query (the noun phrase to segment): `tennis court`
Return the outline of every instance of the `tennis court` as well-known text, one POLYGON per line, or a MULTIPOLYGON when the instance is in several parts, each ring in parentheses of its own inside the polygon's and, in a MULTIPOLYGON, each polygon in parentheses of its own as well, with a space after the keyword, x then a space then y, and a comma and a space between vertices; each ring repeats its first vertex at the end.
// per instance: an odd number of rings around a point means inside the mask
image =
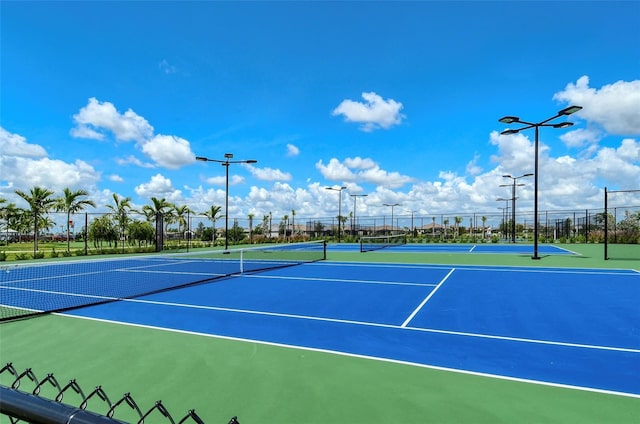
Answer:
MULTIPOLYGON (((224 387, 241 398, 228 404, 245 405, 227 413, 252 422, 327 422, 327 417, 350 416, 350 422, 378 422, 391 417, 410 419, 431 414, 440 421, 508 422, 541 402, 539 396, 526 400, 529 390, 562 391, 567 407, 581 405, 582 411, 565 411, 545 397, 549 410, 535 412, 547 422, 582 416, 582 422, 611 418, 609 404, 616 412, 615 418, 640 419, 640 307, 640 272, 631 269, 559 268, 516 266, 440 265, 405 263, 323 261, 282 268, 238 274, 202 269, 193 260, 171 263, 130 260, 108 269, 107 273, 127 274, 132 283, 168 278, 209 278, 208 273, 225 276, 210 282, 71 310, 64 316, 51 316, 2 324, 3 338, 25 347, 17 332, 47 320, 62 320, 67 325, 95 329, 90 337, 98 345, 80 348, 98 357, 105 346, 117 356, 128 355, 112 344, 112 332, 134 331, 153 347, 174 352, 171 362, 194 373, 245 375, 249 367, 266 381, 252 383, 263 389, 248 388, 245 380, 238 379, 238 387, 224 387), (311 397, 333 411, 320 411, 312 401, 298 399, 304 406, 292 405, 287 386, 290 376, 275 365, 256 371, 252 355, 230 365, 219 348, 221 342, 234 344, 230 351, 250 345, 254 356, 266 349, 275 349, 304 383, 297 381, 291 387, 311 391, 311 397), (189 338, 188 345, 204 346, 217 360, 198 370, 184 364, 192 355, 189 349, 159 343, 169 334, 189 338), (372 419, 369 412, 354 410, 363 401, 352 391, 361 390, 364 395, 375 389, 363 386, 373 374, 380 388, 389 390, 384 401, 369 398, 370 409, 382 420, 372 419), (489 414, 476 403, 460 404, 459 394, 445 393, 452 388, 443 379, 462 384, 461 377, 485 405, 499 410, 489 414), (501 383, 509 388, 495 389, 497 397, 515 396, 522 405, 500 405, 485 400, 489 393, 477 394, 478 378, 486 387, 501 383), (328 381, 308 368, 301 372, 300 361, 306 355, 320 361, 320 370, 332 375, 344 374, 340 381, 328 381), (417 399, 438 399, 462 410, 447 414, 436 405, 416 405, 417 399), (342 383, 352 402, 332 401, 329 392, 343 393, 334 385, 342 383), (429 373, 423 387, 416 387, 415 377, 429 373), (358 369, 359 381, 343 381, 358 369), (397 372, 415 374, 397 380, 397 372), (404 393, 411 387, 424 393, 404 393), (573 396, 591 400, 577 402, 573 396), (265 398, 275 404, 263 406, 265 398), (253 411, 251 403, 263 405, 253 411)), ((89 278, 85 262, 42 267, 67 277, 53 294, 39 290, 38 284, 53 277, 42 274, 35 278, 25 278, 26 271, 4 273, 1 285, 28 289, 30 302, 43 302, 51 296, 85 297, 88 293, 74 292, 74 281, 89 278)), ((165 369, 169 365, 152 351, 148 368, 165 369)), ((200 409, 203 393, 193 387, 190 406, 200 409)), ((2 361, 19 361, 14 347, 2 350, 2 361)), ((55 345, 55 331, 36 344, 43 346, 55 345)), ((107 292, 91 296, 118 297, 107 292)), ((39 309, 35 303, 20 308, 39 309)), ((207 359, 197 352, 197 363, 207 359)), ((62 351, 74 358, 73 349, 62 351)), ((137 381, 136 385, 148 385, 150 381, 137 381)), ((210 393, 219 394, 213 386, 210 393)))
MULTIPOLYGON (((452 243, 448 244, 426 243, 407 243, 409 244, 384 245, 384 252, 407 253, 413 252, 420 253, 458 253, 495 254, 512 255, 516 254, 523 255, 532 253, 534 248, 533 245, 527 244, 456 244, 452 243)), ((576 253, 566 248, 553 245, 539 245, 539 253, 543 255, 575 255, 576 253)), ((348 252, 361 250, 360 244, 348 243, 334 244, 329 247, 331 250, 348 252)))

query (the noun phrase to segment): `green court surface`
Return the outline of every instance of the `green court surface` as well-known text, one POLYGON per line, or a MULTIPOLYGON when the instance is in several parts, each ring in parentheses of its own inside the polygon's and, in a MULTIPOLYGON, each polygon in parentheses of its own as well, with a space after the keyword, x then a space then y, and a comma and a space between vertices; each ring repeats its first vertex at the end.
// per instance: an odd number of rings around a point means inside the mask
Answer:
MULTIPOLYGON (((242 424, 264 423, 499 423, 640 423, 640 398, 491 377, 304 349, 103 322, 58 315, 45 316, 0 324, 0 361, 13 363, 18 372, 29 367, 40 377, 53 372, 61 383, 75 378, 85 391, 100 384, 112 399, 129 391, 143 410, 159 399, 177 419, 193 408, 207 424, 226 423, 235 415, 242 424)), ((327 258, 332 261, 357 261, 408 262, 487 265, 640 269, 640 260, 602 260, 602 246, 592 245, 565 245, 579 256, 547 256, 536 262, 526 255, 414 254, 330 252, 327 258)), ((1 385, 11 384, 7 376, 0 376, 1 385)), ((9 423, 8 417, 0 416, 0 423, 9 423)), ((159 416, 153 422, 168 422, 159 416)), ((28 380, 20 387, 30 388, 28 380)), ((102 414, 99 402, 95 411, 102 414)))

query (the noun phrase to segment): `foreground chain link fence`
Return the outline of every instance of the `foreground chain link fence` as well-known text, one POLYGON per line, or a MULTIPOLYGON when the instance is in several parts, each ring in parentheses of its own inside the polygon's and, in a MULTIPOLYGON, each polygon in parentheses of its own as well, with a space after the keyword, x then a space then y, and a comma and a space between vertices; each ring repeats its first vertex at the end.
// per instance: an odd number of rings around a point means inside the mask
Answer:
MULTIPOLYGON (((145 410, 140 408, 130 393, 126 393, 113 403, 100 385, 87 394, 74 378, 64 385, 60 384, 53 374, 48 374, 40 380, 30 367, 19 373, 11 363, 6 363, 0 370, 0 378, 12 380, 11 384, 7 386, 0 384, 0 414, 8 416, 12 424, 23 422, 37 424, 120 424, 128 422, 144 423, 146 419, 159 416, 171 424, 192 422, 198 424, 204 424, 203 420, 196 414, 195 410, 190 410, 177 421, 173 417, 161 401, 157 401, 153 406, 145 410), (114 417, 126 409, 127 414, 136 416, 136 421, 122 421, 114 417), (107 413, 99 414, 88 409, 89 402, 94 405, 98 402, 107 413), (68 402, 63 402, 66 396, 75 398, 80 402, 75 406, 68 402), (43 390, 55 394, 51 400, 43 395, 43 390), (26 391, 24 382, 34 387, 26 391)), ((240 424, 235 415, 227 424, 240 424)))

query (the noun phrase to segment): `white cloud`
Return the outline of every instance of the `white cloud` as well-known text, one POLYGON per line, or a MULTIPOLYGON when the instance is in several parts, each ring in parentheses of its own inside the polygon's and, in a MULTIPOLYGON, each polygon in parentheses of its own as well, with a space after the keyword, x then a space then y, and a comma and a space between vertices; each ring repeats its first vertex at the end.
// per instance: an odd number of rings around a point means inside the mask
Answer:
POLYGON ((165 198, 171 202, 176 202, 182 199, 181 191, 174 188, 170 179, 167 178, 160 174, 156 174, 155 176, 152 176, 150 181, 136 186, 134 190, 138 196, 148 198, 154 197, 161 198, 165 198))
POLYGON ((107 177, 110 181, 117 182, 124 182, 124 179, 120 176, 116 174, 112 174, 107 177))
POLYGON ((66 187, 73 189, 83 188, 90 189, 100 180, 100 174, 91 165, 78 159, 73 163, 67 163, 60 160, 54 160, 47 158, 35 159, 5 156, 3 154, 0 158, 0 180, 8 182, 13 189, 28 190, 35 186, 43 186, 60 193, 66 187))
POLYGON ((151 164, 152 163, 142 162, 141 160, 134 156, 131 155, 125 158, 118 158, 116 159, 116 163, 121 166, 131 164, 141 167, 146 168, 155 168, 155 165, 151 164))
POLYGON ((325 178, 331 181, 353 181, 355 178, 355 176, 348 167, 339 161, 338 159, 332 158, 327 165, 323 165, 322 159, 316 163, 316 167, 321 173, 325 178))
POLYGON ((93 139, 98 140, 102 140, 105 138, 104 134, 97 131, 84 124, 81 124, 76 127, 71 129, 70 133, 72 137, 76 138, 93 139))
MULTIPOLYGON (((194 162, 195 156, 191 149, 189 142, 183 138, 171 135, 154 135, 154 130, 147 120, 130 109, 123 114, 119 113, 111 102, 101 102, 94 98, 90 98, 88 104, 84 107, 73 117, 76 127, 71 130, 72 137, 103 140, 106 132, 111 132, 117 141, 135 141, 138 148, 158 165, 170 169, 176 169, 194 162)), ((129 163, 144 167, 153 167, 153 164, 144 163, 131 156, 127 158, 118 160, 124 164, 129 163)))
POLYGON ((157 163, 162 166, 171 169, 177 169, 185 165, 195 162, 195 156, 190 147, 190 143, 186 140, 177 136, 165 135, 157 135, 142 144, 142 151, 157 163))
POLYGON ((401 174, 397 172, 389 172, 381 169, 378 164, 368 158, 363 159, 359 157, 354 158, 347 158, 342 164, 338 159, 332 158, 327 165, 324 165, 321 160, 316 163, 316 167, 327 180, 334 181, 338 181, 346 183, 370 183, 390 188, 397 188, 413 181, 413 178, 401 174))
POLYGON ((376 163, 372 159, 368 158, 354 157, 356 158, 346 158, 344 162, 345 166, 352 169, 367 169, 375 167, 376 163))
POLYGON ((348 99, 342 101, 332 112, 332 116, 343 115, 346 122, 354 122, 362 124, 360 129, 366 132, 381 128, 386 129, 401 123, 405 116, 399 112, 403 109, 403 104, 392 99, 385 100, 380 96, 372 91, 368 93, 362 93, 362 97, 366 102, 359 102, 348 99))
POLYGON ((607 84, 598 89, 589 87, 589 76, 582 76, 574 83, 568 83, 564 90, 555 94, 552 98, 584 107, 576 115, 600 125, 610 134, 623 135, 640 135, 640 80, 628 81, 618 81, 612 84, 607 84))
MULTIPOLYGON (((226 176, 214 176, 216 177, 211 177, 204 179, 208 184, 213 185, 226 186, 226 176)), ((237 175, 231 175, 229 178, 229 186, 239 185, 245 183, 245 178, 237 175)))
POLYGON ((292 174, 284 172, 278 169, 266 168, 260 168, 248 166, 248 168, 254 177, 262 181, 290 181, 292 178, 292 174))
POLYGON ((474 176, 479 174, 483 171, 481 167, 477 165, 477 163, 479 159, 479 155, 477 153, 470 162, 468 162, 466 167, 466 171, 469 175, 474 176))
POLYGON ((38 158, 45 157, 47 154, 44 148, 35 144, 30 144, 26 142, 26 138, 17 134, 10 133, 0 126, 0 155, 38 158))
POLYGON ((72 117, 77 126, 71 130, 72 136, 96 139, 103 139, 105 130, 112 133, 118 141, 132 141, 141 142, 149 138, 153 135, 153 127, 143 118, 130 109, 123 114, 119 113, 111 102, 101 102, 94 98, 90 98, 88 104, 72 117))
POLYGON ((591 162, 591 167, 597 172, 598 176, 606 179, 609 185, 617 186, 622 189, 637 189, 640 185, 640 143, 632 139, 625 139, 618 148, 602 148, 591 162))
POLYGON ((564 142, 567 147, 580 148, 585 146, 597 144, 602 138, 602 133, 592 128, 580 128, 575 130, 569 131, 564 134, 560 135, 560 139, 564 142))
POLYGON ((44 148, 38 145, 28 143, 25 137, 11 133, 0 127, 0 181, 4 182, 0 190, 0 196, 12 201, 16 200, 15 190, 27 191, 36 186, 43 186, 60 193, 64 188, 77 189, 83 188, 89 190, 95 189, 95 184, 100 180, 101 174, 90 165, 82 160, 76 160, 73 164, 58 160, 49 159, 44 148))
POLYGON ((287 144, 287 156, 291 157, 299 155, 300 151, 298 147, 292 144, 287 144))
MULTIPOLYGON (((492 161, 498 163, 509 173, 524 173, 533 172, 534 165, 533 160, 535 150, 534 143, 530 141, 526 135, 519 133, 512 135, 501 135, 495 131, 490 134, 490 143, 498 147, 498 154, 491 156, 492 161)), ((539 141, 539 152, 541 157, 549 148, 543 143, 539 141)))

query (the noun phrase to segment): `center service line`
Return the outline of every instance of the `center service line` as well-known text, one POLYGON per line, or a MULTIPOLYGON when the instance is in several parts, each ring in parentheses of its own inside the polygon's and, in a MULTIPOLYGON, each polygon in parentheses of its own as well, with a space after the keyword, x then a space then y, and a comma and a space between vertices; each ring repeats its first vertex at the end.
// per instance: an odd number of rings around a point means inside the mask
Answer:
POLYGON ((450 276, 455 270, 453 267, 449 272, 438 284, 420 304, 411 314, 404 322, 401 326, 404 329, 415 316, 424 306, 436 292, 441 286, 450 276))

